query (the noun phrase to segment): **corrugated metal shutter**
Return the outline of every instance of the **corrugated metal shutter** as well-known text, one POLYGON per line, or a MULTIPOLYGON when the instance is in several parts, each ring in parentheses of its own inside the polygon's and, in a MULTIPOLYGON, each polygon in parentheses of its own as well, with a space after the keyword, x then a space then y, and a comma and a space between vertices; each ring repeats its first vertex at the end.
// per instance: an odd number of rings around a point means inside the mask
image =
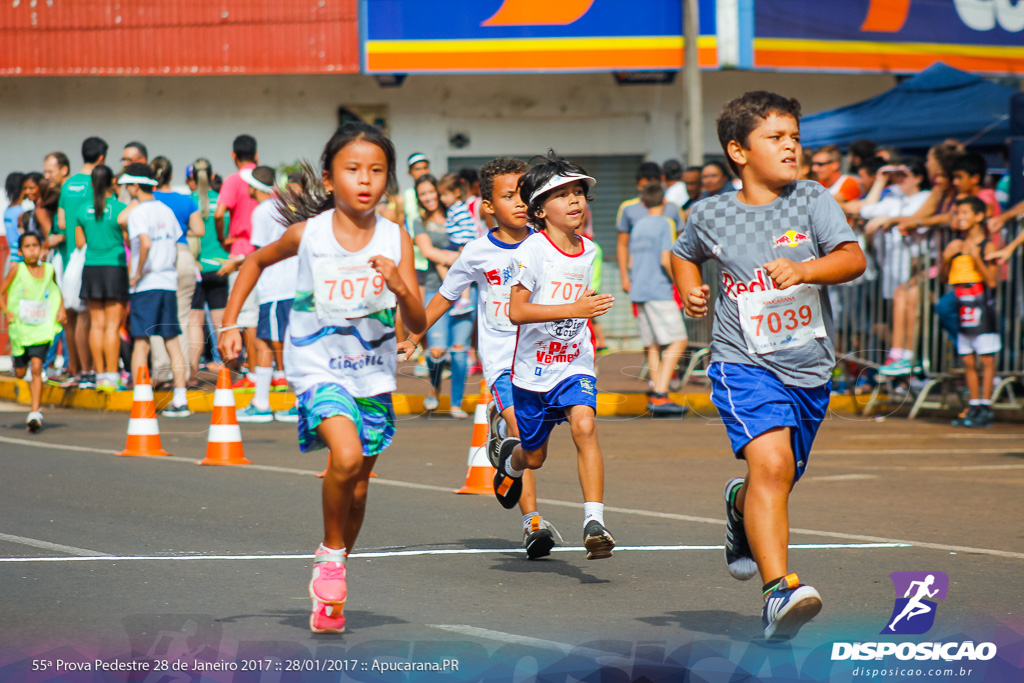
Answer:
POLYGON ((359 44, 357 0, 296 0, 288 3, 269 0, 163 0, 159 3, 136 0, 14 0, 0 4, 0 75, 193 75, 220 74, 359 73, 359 44))
MULTIPOLYGON (((617 236, 616 227, 616 218, 619 205, 623 200, 636 196, 635 170, 643 160, 643 155, 615 155, 613 156, 569 156, 570 161, 579 165, 599 182, 592 194, 594 200, 590 205, 594 226, 595 241, 602 247, 605 261, 615 262, 616 257, 615 253, 617 236)), ((464 167, 471 167, 478 169, 494 157, 448 157, 448 170, 455 172, 464 167)), ((510 156, 521 158, 528 162, 532 155, 511 154, 510 156)))
MULTIPOLYGON (((637 328, 628 296, 622 290, 616 259, 617 232, 616 227, 617 210, 621 202, 637 195, 635 177, 636 169, 643 160, 643 155, 571 156, 568 158, 582 167, 599 181, 592 194, 594 200, 590 205, 593 214, 595 240, 602 247, 604 262, 601 291, 617 296, 617 302, 610 311, 599 319, 607 337, 617 339, 620 347, 634 347, 639 344, 637 328)), ((455 171, 464 167, 472 167, 478 169, 493 157, 448 157, 448 170, 455 171)), ((518 157, 528 161, 530 156, 512 154, 518 157)))

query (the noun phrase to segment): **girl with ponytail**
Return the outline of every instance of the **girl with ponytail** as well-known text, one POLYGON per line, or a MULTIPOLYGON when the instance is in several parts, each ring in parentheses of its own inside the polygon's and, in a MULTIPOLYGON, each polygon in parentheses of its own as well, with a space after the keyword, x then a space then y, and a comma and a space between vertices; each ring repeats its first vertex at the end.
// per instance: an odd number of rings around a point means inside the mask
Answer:
POLYGON ((92 201, 83 203, 75 216, 69 216, 68 225, 73 228, 76 248, 85 250, 85 255, 80 296, 90 312, 89 346, 97 372, 97 389, 115 391, 121 388, 118 371, 120 348, 119 330, 129 295, 129 283, 125 245, 127 232, 116 220, 127 207, 115 198, 114 175, 110 167, 100 164, 91 171, 92 201))
POLYGON ((413 264, 412 240, 405 230, 374 212, 394 175, 395 157, 392 142, 376 128, 361 122, 344 124, 326 143, 318 177, 307 164, 299 184, 276 197, 288 228, 279 240, 261 248, 245 259, 229 299, 219 344, 225 362, 238 357, 243 343, 236 323, 239 310, 265 268, 290 257, 299 256, 296 292, 285 340, 285 372, 297 398, 299 446, 303 453, 327 447, 331 454, 322 487, 323 539, 315 553, 309 591, 314 604, 310 624, 313 632, 340 632, 344 630, 343 606, 347 595, 345 559, 355 542, 365 514, 369 477, 378 456, 391 442, 396 424, 390 395, 396 388, 396 304, 406 329, 416 333, 424 331, 425 315, 413 264))

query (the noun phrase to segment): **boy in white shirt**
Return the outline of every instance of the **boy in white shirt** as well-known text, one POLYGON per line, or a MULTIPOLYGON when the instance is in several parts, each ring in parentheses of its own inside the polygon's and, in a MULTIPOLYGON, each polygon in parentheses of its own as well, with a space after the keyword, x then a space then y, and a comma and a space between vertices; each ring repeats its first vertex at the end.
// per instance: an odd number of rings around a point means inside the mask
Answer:
POLYGON ((132 372, 137 373, 140 367, 148 364, 151 337, 162 337, 171 360, 174 386, 172 403, 161 413, 168 417, 185 417, 191 414, 187 402, 186 385, 189 367, 178 339, 181 333, 177 312, 177 242, 182 230, 172 210, 154 198, 153 191, 157 184, 154 171, 146 164, 134 163, 127 166, 117 184, 125 186, 133 201, 118 217, 118 224, 127 225, 131 256, 129 279, 131 290, 129 323, 133 339, 132 372))
MULTIPOLYGON (((518 331, 508 318, 511 283, 516 272, 513 261, 515 251, 532 232, 527 223, 527 209, 519 194, 517 183, 528 167, 522 160, 507 157, 494 159, 483 166, 479 174, 483 209, 497 225, 495 229, 468 243, 446 275, 439 291, 426 308, 428 329, 459 301, 460 295, 474 283, 478 286, 478 310, 482 311, 479 327, 479 345, 485 378, 493 396, 489 417, 488 457, 496 467, 498 446, 503 437, 519 435, 514 410, 511 369, 518 331)), ((556 529, 538 513, 534 473, 524 474, 523 491, 519 504, 523 517, 524 546, 530 560, 548 556, 559 535, 556 529)), ((397 347, 408 356, 427 334, 411 335, 397 347)))
POLYGON ((509 315, 512 323, 519 326, 512 370, 514 407, 520 438, 509 437, 500 444, 494 492, 504 508, 512 508, 521 497, 523 471, 539 469, 546 458, 549 435, 556 424, 568 420, 576 447, 580 481, 584 497, 584 543, 588 559, 609 558, 616 543, 603 524, 603 459, 597 439, 596 424, 595 350, 589 320, 608 311, 615 299, 610 295, 593 295, 590 286, 596 248, 593 242, 575 233, 585 225, 588 190, 597 182, 580 168, 551 152, 543 163, 531 167, 519 181, 519 191, 527 205, 527 216, 539 231, 525 240, 515 254, 517 272, 512 280, 509 315))
MULTIPOLYGON (((297 276, 297 257, 291 257, 265 268, 258 281, 256 290, 259 302, 259 315, 256 332, 255 386, 252 402, 236 414, 239 422, 265 423, 273 421, 298 422, 298 412, 294 406, 288 410, 272 412, 269 397, 272 388, 286 388, 283 357, 284 341, 293 300, 295 296, 297 276), (278 363, 276 372, 272 367, 274 362, 278 363)), ((253 169, 244 169, 239 172, 240 177, 248 184, 250 195, 260 203, 252 212, 252 231, 250 241, 257 249, 278 241, 288 227, 275 204, 275 173, 273 167, 261 166, 253 169)))

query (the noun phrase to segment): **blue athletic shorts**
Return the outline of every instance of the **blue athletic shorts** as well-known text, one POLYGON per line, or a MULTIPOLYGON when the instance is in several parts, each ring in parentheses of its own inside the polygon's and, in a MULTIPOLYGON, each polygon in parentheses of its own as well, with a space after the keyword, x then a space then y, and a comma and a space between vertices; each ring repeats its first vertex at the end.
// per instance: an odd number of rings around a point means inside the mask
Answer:
POLYGON ((371 457, 379 454, 391 444, 395 431, 395 415, 390 393, 364 398, 352 397, 346 389, 337 384, 325 383, 318 384, 296 397, 299 419, 297 424, 300 452, 309 452, 327 447, 316 429, 324 419, 340 415, 348 418, 355 424, 362 446, 364 456, 371 457))
POLYGON ((717 362, 709 366, 707 374, 712 384, 711 399, 718 410, 727 430, 736 458, 743 459, 743 448, 756 437, 774 428, 791 427, 791 442, 796 467, 794 482, 800 479, 806 468, 814 438, 828 411, 831 381, 820 387, 809 389, 784 385, 773 373, 757 366, 717 362))
POLYGON ((257 338, 264 341, 283 342, 285 338, 285 333, 288 323, 293 301, 289 299, 260 304, 257 328, 257 338))
POLYGON ((181 332, 177 314, 177 292, 169 290, 147 290, 130 294, 130 309, 129 322, 132 338, 145 338, 158 336, 168 339, 180 336, 181 332))
POLYGON ((514 410, 522 448, 528 450, 534 450, 544 445, 557 424, 567 421, 565 412, 567 408, 578 405, 589 406, 596 411, 596 389, 593 376, 585 375, 574 375, 565 379, 549 391, 541 393, 520 388, 513 384, 514 410))
POLYGON ((491 386, 491 392, 497 408, 499 412, 515 405, 513 393, 513 386, 511 382, 511 370, 504 370, 491 386))

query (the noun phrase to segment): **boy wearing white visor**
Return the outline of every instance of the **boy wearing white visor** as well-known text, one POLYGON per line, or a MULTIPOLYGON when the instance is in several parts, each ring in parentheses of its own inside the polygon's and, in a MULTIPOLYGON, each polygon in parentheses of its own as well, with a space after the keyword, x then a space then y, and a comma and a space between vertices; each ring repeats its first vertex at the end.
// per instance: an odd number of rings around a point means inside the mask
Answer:
MULTIPOLYGON (((237 413, 239 422, 298 421, 298 412, 294 406, 288 410, 272 412, 269 399, 271 389, 282 390, 288 388, 284 373, 283 351, 286 331, 295 294, 298 262, 297 257, 291 257, 265 268, 257 283, 256 290, 259 306, 259 313, 256 331, 256 346, 254 398, 248 406, 237 413), (272 367, 275 362, 278 366, 275 372, 272 367)), ((274 169, 265 165, 250 169, 242 169, 238 175, 248 184, 250 196, 260 203, 252 212, 252 229, 250 241, 257 250, 279 240, 287 228, 274 200, 276 194, 274 169)))
POLYGON ((154 172, 147 163, 128 164, 117 183, 125 187, 133 202, 117 218, 119 225, 127 225, 131 256, 129 269, 130 299, 129 323, 133 340, 132 372, 136 374, 141 366, 147 365, 151 346, 150 339, 156 336, 163 338, 171 361, 174 386, 172 403, 161 413, 168 417, 186 417, 191 414, 187 404, 186 385, 189 367, 178 339, 181 333, 177 312, 177 241, 182 229, 172 210, 154 198, 153 192, 157 186, 154 172))
POLYGON ((547 456, 547 445, 553 426, 568 420, 576 447, 580 481, 584 499, 584 543, 588 559, 610 558, 615 542, 603 523, 603 459, 597 438, 596 423, 595 348, 589 319, 607 313, 615 299, 610 295, 595 295, 589 287, 597 249, 592 241, 576 233, 585 226, 588 191, 597 183, 584 170, 549 151, 545 161, 530 168, 519 181, 520 196, 526 201, 528 218, 539 231, 526 239, 515 252, 509 318, 519 328, 512 370, 514 409, 520 437, 504 439, 499 447, 498 470, 494 481, 496 496, 504 508, 514 507, 522 493, 522 472, 541 468, 547 456))

